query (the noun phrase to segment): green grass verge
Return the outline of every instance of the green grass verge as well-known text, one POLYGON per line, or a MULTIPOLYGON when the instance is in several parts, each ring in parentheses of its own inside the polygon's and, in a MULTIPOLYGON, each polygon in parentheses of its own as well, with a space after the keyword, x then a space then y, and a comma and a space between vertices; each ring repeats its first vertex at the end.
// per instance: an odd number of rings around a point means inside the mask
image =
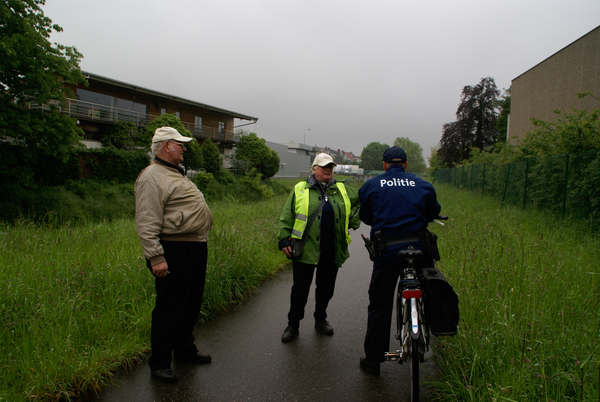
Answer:
MULTIPOLYGON (((453 218, 443 226, 433 226, 439 236, 442 258, 439 265, 460 295, 461 321, 458 336, 437 339, 439 375, 431 381, 436 401, 597 401, 599 395, 600 281, 598 270, 599 241, 586 229, 541 213, 500 206, 496 201, 444 186, 436 186, 444 213, 453 218)), ((82 390, 96 389, 107 381, 115 369, 137 361, 148 349, 150 317, 154 296, 153 279, 146 269, 132 219, 44 228, 28 223, 0 226, 0 326, 0 363, 4 371, 0 379, 0 400, 38 400, 75 399, 82 390)), ((211 206, 216 221, 209 242, 209 265, 202 319, 207 320, 250 294, 253 288, 288 262, 276 248, 277 221, 287 193, 259 203, 220 203, 211 206)))
POLYGON ((437 362, 440 369, 439 376, 432 382, 437 400, 446 401, 599 401, 600 283, 599 268, 600 242, 587 229, 540 212, 501 206, 494 200, 444 186, 436 185, 444 213, 453 218, 444 226, 434 228, 440 238, 441 259, 439 266, 459 293, 461 318, 458 336, 439 339, 437 362))
MULTIPOLYGON (((0 366, 4 369, 0 381, 0 401, 74 399, 83 391, 98 388, 109 380, 114 370, 137 361, 149 348, 150 317, 154 299, 154 281, 145 265, 133 220, 121 220, 109 223, 103 222, 53 228, 24 223, 0 227, 0 313, 0 366)), ((287 260, 277 248, 275 239, 279 214, 286 197, 280 196, 260 203, 246 204, 220 204, 211 207, 216 221, 209 240, 209 262, 204 304, 201 319, 208 319, 248 295, 256 285, 287 264, 287 260)))
POLYGON ((125 362, 136 360, 146 349, 153 292, 151 277, 144 269, 136 233, 132 221, 119 221, 108 224, 104 223, 54 229, 42 228, 29 224, 19 224, 13 227, 2 226, 0 234, 0 267, 2 329, 0 336, 0 362, 4 372, 0 380, 0 398, 7 400, 43 400, 57 398, 69 399, 83 389, 93 388, 104 381, 110 372, 125 362))

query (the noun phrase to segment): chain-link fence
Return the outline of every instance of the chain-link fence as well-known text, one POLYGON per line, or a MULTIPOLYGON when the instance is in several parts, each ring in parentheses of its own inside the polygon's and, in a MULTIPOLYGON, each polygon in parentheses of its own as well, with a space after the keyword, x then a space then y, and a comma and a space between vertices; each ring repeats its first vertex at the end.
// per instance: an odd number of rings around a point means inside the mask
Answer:
POLYGON ((596 223, 600 218, 600 152, 594 151, 541 158, 530 158, 522 161, 500 165, 485 164, 464 166, 434 171, 434 182, 447 183, 460 188, 477 192, 483 195, 495 197, 505 204, 517 205, 526 208, 533 207, 565 216, 569 215, 578 218, 591 219, 596 223))

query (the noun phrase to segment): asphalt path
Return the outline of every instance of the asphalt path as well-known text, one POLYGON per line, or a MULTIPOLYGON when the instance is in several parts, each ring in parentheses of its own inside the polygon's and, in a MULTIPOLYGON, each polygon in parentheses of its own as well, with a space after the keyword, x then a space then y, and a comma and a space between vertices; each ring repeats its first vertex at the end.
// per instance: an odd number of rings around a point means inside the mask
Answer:
MULTIPOLYGON (((112 384, 95 394, 89 395, 81 400, 106 402, 137 401, 386 401, 410 401, 410 373, 408 365, 391 362, 381 363, 381 376, 372 376, 360 370, 359 359, 363 354, 363 344, 367 321, 368 289, 372 268, 360 234, 368 234, 369 227, 362 225, 360 229, 352 232, 351 257, 339 271, 335 293, 328 309, 328 319, 335 332, 333 336, 322 335, 314 330, 314 280, 304 320, 300 323, 300 337, 289 343, 281 343, 281 335, 286 326, 292 280, 291 265, 258 287, 251 297, 210 322, 199 326, 195 331, 196 343, 201 351, 212 355, 213 363, 202 365, 174 362, 173 367, 179 380, 173 384, 166 384, 151 378, 146 360, 128 371, 117 372, 112 384)), ((436 370, 432 359, 422 365, 421 375, 425 380, 436 370)), ((390 349, 397 350, 397 342, 392 334, 390 349)), ((420 401, 428 401, 425 394, 420 401)))

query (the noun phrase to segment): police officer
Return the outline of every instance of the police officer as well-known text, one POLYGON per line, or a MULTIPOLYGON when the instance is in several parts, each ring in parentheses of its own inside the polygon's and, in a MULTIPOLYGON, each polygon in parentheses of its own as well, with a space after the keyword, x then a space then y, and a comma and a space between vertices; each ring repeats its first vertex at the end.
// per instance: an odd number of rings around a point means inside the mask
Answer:
POLYGON ((360 220, 371 227, 371 240, 386 238, 393 244, 382 250, 380 256, 374 261, 369 293, 368 320, 367 331, 364 344, 365 356, 360 359, 360 367, 371 375, 380 375, 380 363, 384 361, 384 353, 389 350, 390 331, 395 288, 401 269, 405 267, 406 262, 397 256, 399 250, 411 245, 425 252, 425 257, 414 262, 416 267, 433 266, 434 262, 422 243, 415 240, 438 215, 441 209, 432 184, 410 173, 406 173, 407 157, 404 149, 394 146, 385 151, 383 157, 383 166, 385 173, 369 180, 359 189, 359 198, 361 206, 359 214, 360 220))

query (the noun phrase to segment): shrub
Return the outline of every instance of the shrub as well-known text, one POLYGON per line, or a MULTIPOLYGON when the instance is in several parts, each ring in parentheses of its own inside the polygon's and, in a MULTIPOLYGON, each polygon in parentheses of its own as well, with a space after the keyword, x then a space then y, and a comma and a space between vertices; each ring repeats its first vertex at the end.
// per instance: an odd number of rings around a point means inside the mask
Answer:
POLYGON ((203 193, 206 192, 208 185, 213 179, 213 174, 207 172, 201 171, 196 174, 192 180, 196 185, 203 193))
POLYGON ((233 184, 235 180, 235 176, 230 171, 223 168, 220 168, 214 172, 214 176, 216 180, 220 183, 225 185, 229 185, 233 184))
POLYGON ((245 188, 246 187, 249 191, 246 192, 246 197, 254 199, 266 199, 271 198, 274 194, 273 189, 265 184, 261 182, 262 175, 256 171, 258 169, 253 168, 240 179, 242 183, 246 184, 245 188), (258 197, 256 198, 256 194, 258 197))
POLYGON ((131 151, 119 150, 113 147, 106 147, 99 149, 88 149, 79 151, 80 169, 80 176, 84 179, 91 178, 96 180, 123 183, 135 181, 140 171, 144 169, 149 163, 149 157, 146 152, 141 150, 131 151))

